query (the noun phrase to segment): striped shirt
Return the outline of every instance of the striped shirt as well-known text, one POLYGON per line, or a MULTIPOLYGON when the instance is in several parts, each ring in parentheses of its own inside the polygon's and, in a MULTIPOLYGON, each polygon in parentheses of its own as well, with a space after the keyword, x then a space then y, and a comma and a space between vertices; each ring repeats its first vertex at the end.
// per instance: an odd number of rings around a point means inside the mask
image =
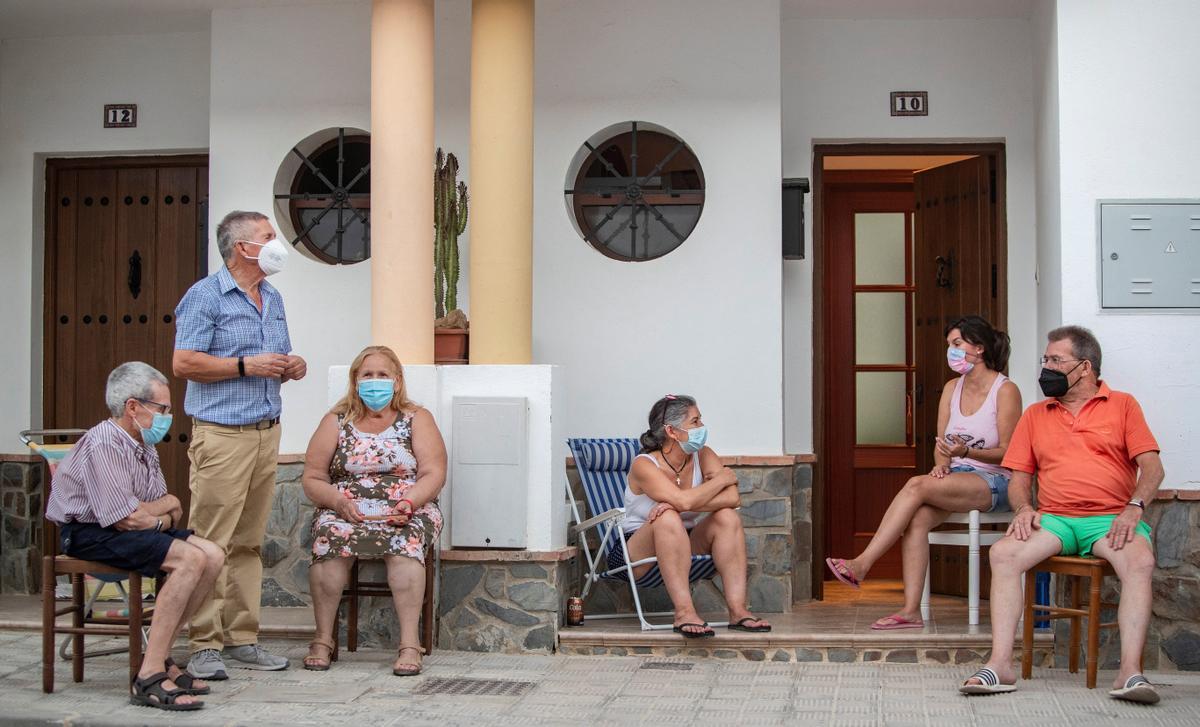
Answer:
MULTIPOLYGON (((222 359, 267 353, 290 354, 291 346, 282 297, 276 289, 264 280, 258 284, 263 305, 261 312, 241 289, 223 264, 219 270, 194 284, 183 297, 176 309, 176 350, 199 351, 222 359)), ((244 425, 278 417, 281 411, 280 380, 272 378, 236 377, 210 383, 187 381, 184 409, 187 414, 198 419, 225 425, 244 425)))
POLYGON ((110 527, 136 510, 140 502, 150 502, 164 497, 168 491, 155 449, 135 440, 113 420, 108 419, 93 427, 79 440, 56 470, 46 511, 46 518, 60 524, 71 522, 96 523, 103 527, 110 527))

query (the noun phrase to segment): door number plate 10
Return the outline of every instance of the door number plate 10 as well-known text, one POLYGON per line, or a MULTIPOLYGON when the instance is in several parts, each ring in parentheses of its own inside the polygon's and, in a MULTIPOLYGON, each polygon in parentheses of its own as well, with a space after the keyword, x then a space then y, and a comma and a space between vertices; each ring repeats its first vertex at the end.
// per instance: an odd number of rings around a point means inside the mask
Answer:
POLYGON ((928 116, 928 91, 895 91, 890 93, 891 107, 890 112, 892 116, 928 116))

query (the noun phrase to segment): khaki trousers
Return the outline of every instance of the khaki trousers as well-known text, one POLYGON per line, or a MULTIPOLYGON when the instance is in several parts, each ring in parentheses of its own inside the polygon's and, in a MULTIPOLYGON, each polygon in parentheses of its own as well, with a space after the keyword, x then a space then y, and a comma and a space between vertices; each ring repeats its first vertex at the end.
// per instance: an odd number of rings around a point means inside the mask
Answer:
POLYGON ((254 425, 238 427, 195 422, 189 451, 191 500, 188 526, 198 535, 215 543, 225 551, 227 561, 208 598, 202 602, 191 619, 189 635, 191 652, 257 643, 258 639, 262 577, 261 549, 274 494, 280 436, 279 425, 258 431, 254 425))

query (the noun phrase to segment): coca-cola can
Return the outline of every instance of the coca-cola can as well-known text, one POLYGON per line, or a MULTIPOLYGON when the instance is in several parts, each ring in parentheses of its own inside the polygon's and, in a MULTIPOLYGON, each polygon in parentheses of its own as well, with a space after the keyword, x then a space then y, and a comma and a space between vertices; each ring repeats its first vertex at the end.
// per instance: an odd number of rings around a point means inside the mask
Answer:
POLYGON ((567 606, 567 615, 566 620, 568 626, 578 626, 583 625, 584 621, 583 601, 579 596, 568 597, 567 606))

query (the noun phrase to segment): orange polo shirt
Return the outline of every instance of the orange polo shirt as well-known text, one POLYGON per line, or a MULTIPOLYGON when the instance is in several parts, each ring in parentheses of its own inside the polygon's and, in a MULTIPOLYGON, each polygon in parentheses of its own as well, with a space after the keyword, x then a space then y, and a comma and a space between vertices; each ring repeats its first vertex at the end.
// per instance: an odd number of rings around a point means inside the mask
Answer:
POLYGON ((1002 463, 1005 468, 1037 475, 1037 502, 1041 512, 1059 515, 1080 516, 1120 513, 1131 497, 1137 481, 1137 466, 1133 458, 1143 453, 1160 449, 1149 429, 1137 400, 1127 393, 1112 390, 1101 380, 1098 393, 1074 416, 1053 397, 1028 406, 1017 424, 1002 463))

